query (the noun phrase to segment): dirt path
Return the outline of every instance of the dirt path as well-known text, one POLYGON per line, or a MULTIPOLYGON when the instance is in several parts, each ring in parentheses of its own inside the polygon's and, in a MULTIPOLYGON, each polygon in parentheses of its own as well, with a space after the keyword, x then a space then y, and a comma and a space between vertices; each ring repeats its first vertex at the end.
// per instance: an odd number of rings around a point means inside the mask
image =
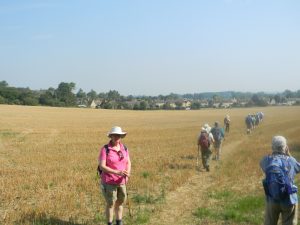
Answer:
MULTIPOLYGON (((167 195, 165 203, 160 206, 162 211, 157 210, 152 216, 148 225, 158 225, 162 224, 167 225, 174 225, 176 224, 181 225, 190 224, 191 219, 192 213, 201 203, 203 198, 202 197, 208 190, 213 181, 213 175, 219 163, 215 161, 211 161, 211 168, 212 168, 210 172, 204 172, 195 171, 195 174, 191 177, 187 183, 180 187, 175 191, 167 195)), ((236 150, 238 145, 242 143, 242 140, 241 140, 228 144, 224 143, 223 150, 224 148, 224 152, 222 155, 224 161, 236 150)))

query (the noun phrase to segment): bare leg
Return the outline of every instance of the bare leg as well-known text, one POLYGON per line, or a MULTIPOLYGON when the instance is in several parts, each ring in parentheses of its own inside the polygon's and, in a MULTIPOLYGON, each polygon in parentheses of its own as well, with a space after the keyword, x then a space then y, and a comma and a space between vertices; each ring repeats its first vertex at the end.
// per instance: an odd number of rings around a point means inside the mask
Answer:
POLYGON ((114 204, 110 205, 107 205, 106 208, 106 214, 107 222, 112 222, 113 220, 114 208, 114 204))
POLYGON ((123 202, 121 202, 117 200, 115 204, 115 208, 116 220, 122 220, 123 208, 123 202))

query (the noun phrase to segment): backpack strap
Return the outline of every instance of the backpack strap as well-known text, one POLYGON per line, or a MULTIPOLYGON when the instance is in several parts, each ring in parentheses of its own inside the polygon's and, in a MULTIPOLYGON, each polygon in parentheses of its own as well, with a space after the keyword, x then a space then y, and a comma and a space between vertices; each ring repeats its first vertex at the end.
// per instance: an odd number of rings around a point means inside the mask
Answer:
POLYGON ((104 146, 104 147, 106 151, 106 155, 108 155, 110 150, 109 149, 108 144, 107 144, 105 145, 104 146))
MULTIPOLYGON (((109 149, 108 144, 107 144, 105 145, 104 146, 104 147, 106 151, 106 155, 108 155, 110 150, 109 149)), ((126 152, 128 150, 126 146, 123 144, 123 146, 126 152)))

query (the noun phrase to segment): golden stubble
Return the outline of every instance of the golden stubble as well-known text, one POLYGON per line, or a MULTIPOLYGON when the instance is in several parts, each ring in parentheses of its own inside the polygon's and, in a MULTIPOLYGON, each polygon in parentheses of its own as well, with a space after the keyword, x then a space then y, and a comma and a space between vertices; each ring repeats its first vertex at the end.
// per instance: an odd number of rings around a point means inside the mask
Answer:
POLYGON ((161 195, 162 190, 168 192, 173 191, 183 184, 195 173, 196 163, 196 139, 202 125, 207 122, 212 126, 215 120, 223 124, 224 115, 229 114, 231 118, 231 131, 224 143, 224 152, 228 144, 243 140, 239 147, 241 154, 232 154, 222 166, 223 172, 216 176, 216 184, 221 186, 231 181, 234 176, 238 182, 233 182, 233 189, 242 190, 246 184, 243 178, 247 176, 253 179, 253 189, 258 188, 257 176, 261 176, 258 165, 258 158, 270 151, 270 139, 275 134, 280 134, 288 136, 292 142, 296 142, 298 137, 300 124, 300 107, 287 107, 182 111, 142 111, 104 110, 40 107, 14 106, 0 105, 0 202, 0 223, 11 223, 45 215, 68 221, 73 219, 79 222, 90 222, 98 212, 104 214, 104 201, 100 193, 96 175, 97 159, 100 147, 108 142, 107 133, 111 127, 117 125, 122 127, 128 134, 122 142, 128 147, 132 162, 132 173, 128 187, 131 195, 150 195, 154 197, 161 195), (266 114, 265 121, 251 136, 246 136, 244 118, 248 113, 252 113, 262 111, 266 114))

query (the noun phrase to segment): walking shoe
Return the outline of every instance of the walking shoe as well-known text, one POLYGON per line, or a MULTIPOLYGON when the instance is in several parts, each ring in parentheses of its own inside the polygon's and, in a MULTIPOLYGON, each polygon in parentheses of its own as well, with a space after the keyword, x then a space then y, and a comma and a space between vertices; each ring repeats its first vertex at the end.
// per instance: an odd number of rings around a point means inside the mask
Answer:
POLYGON ((211 171, 210 170, 209 166, 207 166, 206 169, 207 172, 211 171))

